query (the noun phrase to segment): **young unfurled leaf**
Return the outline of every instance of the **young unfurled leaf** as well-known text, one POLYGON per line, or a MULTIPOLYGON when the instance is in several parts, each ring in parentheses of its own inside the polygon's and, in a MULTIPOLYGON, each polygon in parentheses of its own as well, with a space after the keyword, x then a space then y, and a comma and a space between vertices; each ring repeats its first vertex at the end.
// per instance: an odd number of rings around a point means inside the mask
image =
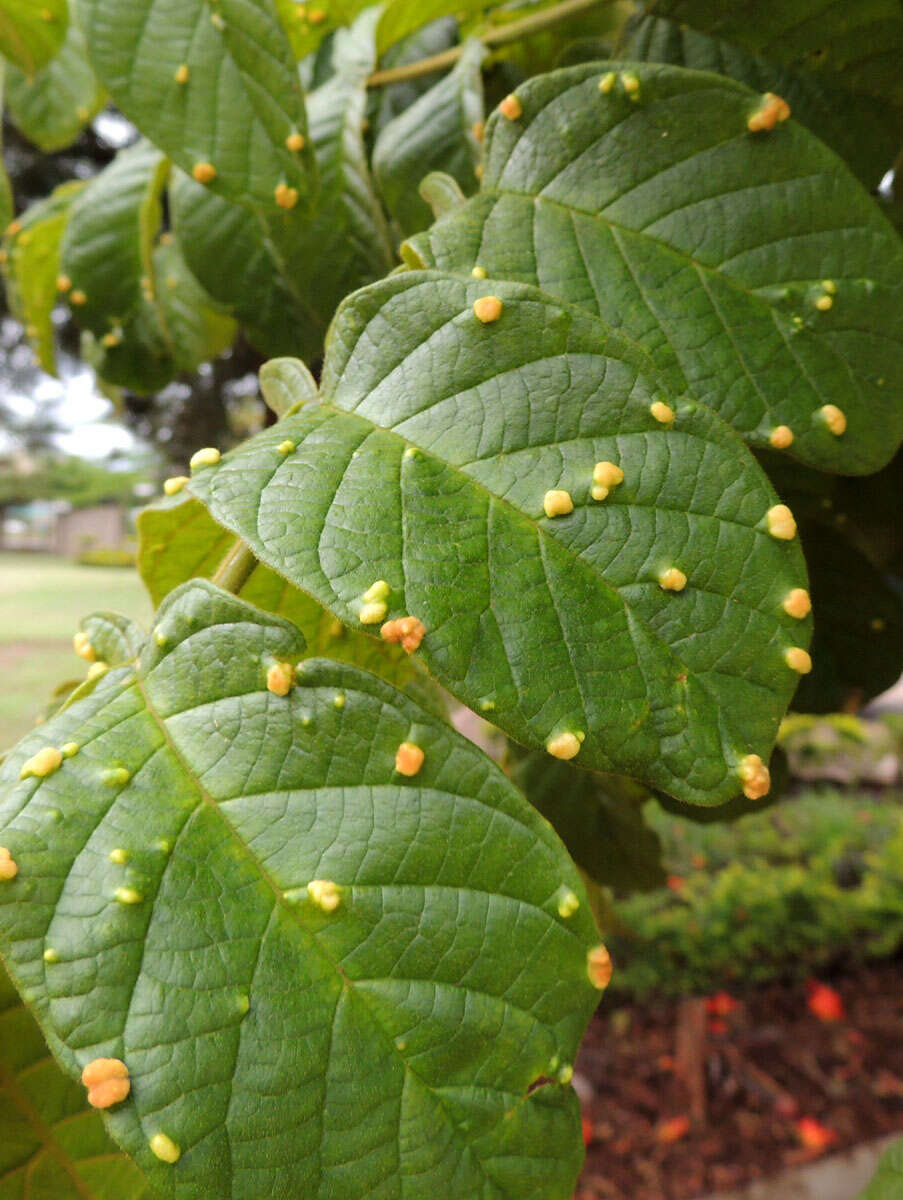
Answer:
POLYGON ((32 75, 52 59, 63 43, 69 22, 69 0, 18 0, 0 0, 0 54, 27 74, 32 75))
POLYGON ((324 660, 309 660, 290 671, 305 645, 297 628, 203 582, 192 582, 166 599, 138 665, 108 672, 93 691, 24 740, 0 768, 0 838, 19 870, 0 886, 0 947, 17 988, 27 995, 70 1077, 98 1057, 119 1059, 130 1073, 130 1095, 104 1114, 108 1129, 161 1193, 193 1200, 227 1194, 243 1200, 284 1193, 363 1200, 379 1187, 458 1200, 525 1194, 567 1200, 582 1157, 579 1105, 569 1086, 532 1084, 569 1066, 598 995, 588 976, 588 955, 599 939, 578 874, 554 833, 485 755, 437 719, 371 674, 324 660), (79 749, 38 774, 25 766, 37 752, 75 741, 79 749), (425 756, 416 777, 396 773, 396 753, 403 742, 415 743, 425 756), (275 664, 290 672, 287 694, 268 685, 275 664), (566 918, 557 909, 563 890, 575 897, 566 918))

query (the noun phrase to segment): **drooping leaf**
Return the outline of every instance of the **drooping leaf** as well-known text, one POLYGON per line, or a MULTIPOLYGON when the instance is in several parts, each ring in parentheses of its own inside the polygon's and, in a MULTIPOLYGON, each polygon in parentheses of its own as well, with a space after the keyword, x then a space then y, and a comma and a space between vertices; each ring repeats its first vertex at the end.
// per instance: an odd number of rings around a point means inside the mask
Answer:
POLYGON ((83 35, 77 20, 72 20, 69 24, 65 40, 56 56, 32 77, 13 67, 8 74, 8 105, 12 119, 29 140, 47 153, 69 146, 104 105, 105 94, 88 62, 83 35))
POLYGON ((109 671, 93 693, 22 742, 0 771, 0 838, 18 865, 18 876, 0 887, 0 946, 18 988, 26 992, 70 1075, 98 1055, 119 1057, 130 1069, 131 1096, 106 1116, 108 1129, 164 1195, 258 1200, 263 1194, 360 1200, 388 1187, 396 1195, 440 1194, 454 1200, 531 1195, 567 1200, 582 1157, 577 1097, 554 1082, 530 1092, 530 1084, 570 1063, 598 996, 587 976, 587 952, 598 939, 579 876, 553 832, 482 752, 385 683, 346 665, 308 659, 286 697, 267 690, 268 664, 295 660, 304 648, 298 629, 197 581, 168 597, 135 669, 109 671), (24 762, 40 748, 72 740, 81 748, 48 777, 19 779, 24 762), (395 773, 395 752, 404 740, 416 742, 426 755, 416 778, 395 773), (306 887, 314 879, 334 885, 318 904, 306 887), (558 907, 569 892, 581 907, 562 918, 558 907))
POLYGON ((259 558, 357 628, 365 594, 375 580, 388 581, 387 615, 419 617, 427 631, 420 652, 429 670, 448 690, 525 745, 541 746, 563 734, 581 735, 580 766, 635 776, 693 802, 716 804, 738 790, 737 762, 749 752, 767 757, 797 678, 783 660, 785 647, 808 642, 809 625, 786 616, 781 602, 792 587, 806 585, 799 544, 768 536, 765 513, 778 501, 761 470, 727 426, 700 403, 678 401, 662 388, 645 355, 596 316, 556 303, 536 288, 493 281, 491 289, 504 304, 500 321, 483 325, 472 309, 488 285, 431 272, 398 273, 348 299, 333 324, 322 381, 323 405, 308 405, 194 476, 190 485, 218 521, 243 537, 259 558), (603 503, 591 498, 595 462, 620 463, 626 478, 603 503), (544 495, 555 488, 570 492, 576 509, 570 516, 544 516, 544 495), (658 577, 673 565, 688 577, 684 592, 664 591, 658 577), (675 426, 657 422, 649 406, 671 401, 675 426), (287 437, 298 449, 287 456, 276 448, 287 437))
POLYGON ((65 37, 69 19, 68 0, 0 0, 0 54, 29 75, 43 67, 58 51, 65 37))
POLYGON ((903 1200, 903 1140, 894 1143, 882 1153, 877 1172, 865 1190, 859 1195, 858 1200, 903 1200))
POLYGON ((171 348, 173 358, 180 370, 193 371, 203 362, 220 354, 232 344, 237 332, 236 322, 217 307, 189 269, 178 245, 169 240, 155 248, 153 258, 153 274, 156 284, 156 301, 166 338, 171 348))
POLYGON ((430 171, 441 171, 455 178, 465 192, 472 193, 477 187, 475 168, 480 159, 483 113, 482 63, 487 50, 479 40, 471 39, 465 46, 461 57, 455 68, 381 130, 373 151, 373 170, 377 184, 390 213, 406 236, 431 224, 430 208, 417 191, 421 181, 430 171))
POLYGON ((903 111, 876 97, 857 94, 844 89, 842 76, 818 75, 798 67, 782 66, 724 40, 708 36, 686 26, 650 15, 640 22, 623 50, 623 58, 666 63, 725 75, 746 84, 758 92, 775 92, 788 103, 794 117, 835 150, 869 190, 876 188, 893 161, 903 138, 903 111))
POLYGON ((4 971, 0 966, 0 1194, 7 1200, 26 1200, 41 1197, 54 1200, 151 1200, 151 1191, 133 1162, 117 1148, 104 1130, 100 1114, 87 1105, 84 1089, 61 1070, 50 1054, 37 1022, 18 996, 4 971))
MULTIPOLYGON (((415 31, 388 48, 379 60, 380 70, 405 66, 451 49, 459 40, 457 21, 452 17, 442 17, 415 31)), ((425 75, 371 89, 368 113, 374 140, 386 125, 409 107, 424 93, 435 85, 437 76, 425 75)))
POLYGON ((203 0, 155 0, 80 0, 80 14, 93 67, 123 113, 177 165, 190 174, 200 163, 215 170, 215 177, 206 170, 203 182, 228 199, 276 210, 276 189, 281 185, 297 189, 303 201, 315 191, 315 173, 309 147, 295 152, 286 143, 293 134, 306 134, 303 93, 289 40, 272 0, 218 0, 214 6, 203 0))
POLYGON ((617 74, 605 64, 566 69, 527 82, 516 92, 524 115, 515 121, 495 116, 488 127, 482 189, 467 205, 411 240, 406 260, 467 275, 476 264, 493 276, 523 280, 605 319, 645 348, 676 394, 687 392, 712 407, 754 445, 767 445, 775 427, 786 424, 795 436, 788 453, 821 469, 867 474, 887 462, 903 435, 903 408, 896 398, 903 381, 903 244, 874 202, 834 154, 792 119, 765 133, 750 133, 746 125, 762 98, 724 77, 663 66, 630 64, 617 74), (836 436, 821 410, 833 404, 846 415, 846 431, 836 436))
POLYGON ((630 780, 614 776, 600 776, 558 761, 545 754, 535 751, 517 756, 510 776, 528 799, 552 824, 576 861, 595 882, 623 895, 663 886, 666 877, 662 864, 662 848, 659 836, 643 820, 642 806, 650 794, 630 780))
POLYGON ((96 661, 102 661, 112 668, 131 663, 139 653, 146 639, 145 633, 134 620, 114 612, 98 611, 82 619, 79 624, 79 631, 84 633, 93 649, 96 661))
POLYGON ((11 314, 23 324, 38 362, 50 375, 56 372, 56 355, 52 313, 59 296, 60 247, 72 205, 84 186, 81 182, 60 185, 47 199, 35 203, 21 215, 18 222, 19 232, 7 233, 2 244, 6 256, 3 267, 8 302, 11 314))

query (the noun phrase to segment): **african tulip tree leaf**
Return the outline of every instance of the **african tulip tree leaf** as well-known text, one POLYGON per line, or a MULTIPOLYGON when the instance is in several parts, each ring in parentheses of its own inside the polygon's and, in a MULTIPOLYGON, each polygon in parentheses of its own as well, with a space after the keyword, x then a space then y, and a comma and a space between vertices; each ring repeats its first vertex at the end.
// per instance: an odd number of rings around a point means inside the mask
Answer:
POLYGON ((859 1195, 858 1200, 900 1200, 903 1195, 903 1139, 892 1144, 881 1156, 876 1174, 863 1192, 859 1195))
POLYGON ((287 696, 267 689, 269 667, 296 660, 305 646, 297 628, 197 580, 167 597, 136 669, 110 670, 92 693, 25 739, 0 769, 0 840, 19 867, 17 877, 0 885, 0 946, 18 990, 28 996, 67 1074, 99 1056, 119 1057, 130 1071, 131 1095, 107 1115, 107 1127, 164 1195, 192 1200, 228 1194, 238 1200, 280 1195, 360 1200, 387 1186, 398 1196, 499 1200, 526 1195, 567 1200, 582 1157, 578 1102, 570 1087, 530 1085, 573 1061, 580 1035, 598 999, 587 972, 587 956, 598 937, 578 874, 553 831, 482 752, 393 688, 365 672, 326 660, 306 660, 287 696), (37 750, 75 740, 81 748, 47 776, 19 776, 37 750), (408 740, 426 755, 415 777, 396 772, 396 751, 408 740))
POLYGON ((48 153, 69 146, 104 105, 105 94, 88 62, 83 35, 77 20, 71 20, 65 40, 57 55, 32 78, 16 68, 10 68, 7 79, 8 107, 13 121, 29 140, 48 153))
POLYGON ((594 315, 556 303, 536 288, 494 281, 491 289, 504 304, 500 320, 483 325, 472 309, 488 285, 431 272, 403 272, 348 298, 333 324, 322 381, 323 405, 308 405, 193 476, 190 485, 217 521, 238 533, 261 559, 355 628, 364 613, 376 635, 383 611, 362 608, 373 581, 386 581, 385 615, 419 617, 427 631, 419 652, 432 675, 453 694, 526 745, 579 745, 580 766, 634 776, 696 803, 718 804, 738 790, 738 761, 752 752, 766 759, 798 677, 784 662, 785 648, 808 642, 809 626, 786 615, 781 603, 792 587, 805 587, 805 566, 797 543, 768 536, 766 513, 778 501, 759 466, 728 427, 703 404, 671 398, 650 368, 647 356, 594 315), (626 478, 600 503, 591 494, 595 463, 619 463, 626 478), (569 516, 544 516, 546 491, 569 492, 576 510, 569 516), (687 575, 685 591, 664 590, 658 580, 672 566, 687 575), (669 400, 675 407, 674 425, 655 418, 669 400), (287 437, 297 449, 286 455, 277 448, 287 437))
POLYGON ((468 275, 475 264, 494 276, 539 284, 546 292, 598 315, 643 345, 676 394, 688 392, 714 409, 751 443, 766 446, 775 427, 787 425, 795 437, 788 453, 821 469, 863 474, 881 468, 903 436, 903 409, 898 398, 903 382, 903 244, 874 201, 830 150, 791 119, 767 132, 750 133, 746 125, 762 98, 724 77, 659 65, 628 64, 619 74, 605 64, 574 67, 531 80, 517 90, 522 116, 514 121, 495 115, 488 126, 482 190, 462 208, 412 240, 405 259, 468 275), (846 432, 830 422, 834 405, 846 418, 846 432))
POLYGON ((201 0, 80 0, 80 14, 93 67, 122 112, 177 165, 189 173, 197 168, 203 182, 228 199, 275 210, 278 186, 296 188, 302 199, 311 197, 315 189, 315 172, 309 149, 293 150, 286 143, 293 134, 306 134, 304 98, 292 50, 273 0, 217 0, 215 7, 201 0))
POLYGON ((795 66, 782 66, 731 43, 665 19, 649 16, 642 20, 623 49, 623 58, 665 63, 729 76, 762 93, 770 91, 779 94, 789 105, 794 119, 807 127, 840 155, 868 189, 875 190, 896 156, 903 136, 903 107, 895 107, 882 99, 848 91, 843 85, 843 76, 820 75, 795 66))
POLYGON ((421 181, 431 171, 441 171, 453 177, 467 193, 477 188, 475 168, 481 156, 481 144, 476 132, 483 124, 482 63, 487 51, 479 40, 471 39, 464 46, 462 55, 455 68, 382 129, 373 150, 373 171, 379 189, 391 215, 405 235, 427 228, 431 221, 430 208, 417 191, 421 181))
POLYGON ((84 1088, 64 1073, 52 1058, 38 1024, 17 995, 7 975, 0 966, 0 1195, 6 1200, 46 1197, 51 1200, 152 1200, 150 1190, 135 1164, 118 1150, 105 1131, 100 1114, 87 1105, 84 1088))
POLYGON ((66 34, 69 18, 69 0, 0 0, 0 54, 29 75, 44 66, 58 51, 66 34))

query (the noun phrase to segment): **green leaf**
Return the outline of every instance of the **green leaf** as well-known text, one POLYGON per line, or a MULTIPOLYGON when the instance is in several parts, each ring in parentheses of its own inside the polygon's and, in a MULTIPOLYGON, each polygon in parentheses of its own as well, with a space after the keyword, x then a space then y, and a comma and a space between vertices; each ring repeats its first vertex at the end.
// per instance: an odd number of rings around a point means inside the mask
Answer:
MULTIPOLYGON (((13 219, 15 212, 15 204, 10 179, 0 154, 0 229, 5 231, 13 219)), ((7 70, 6 64, 0 58, 0 99, 3 99, 3 87, 7 70)), ((0 125, 0 151, 2 151, 2 125, 0 125)))
POLYGON ((309 149, 293 152, 285 143, 293 133, 306 134, 303 94, 291 47, 273 0, 218 0, 213 7, 204 0, 131 0, 125 6, 117 0, 80 0, 80 14, 93 66, 123 114, 188 174, 199 164, 210 164, 216 173, 209 186, 228 199, 276 210, 275 192, 280 183, 297 189, 303 198, 312 196, 316 178, 309 149), (176 77, 182 67, 188 68, 185 83, 176 77))
POLYGON ((77 21, 72 20, 59 53, 32 78, 15 68, 8 72, 8 106, 12 119, 27 138, 47 153, 64 148, 72 143, 103 106, 106 97, 88 62, 83 35, 77 21))
MULTIPOLYGON (((458 22, 452 17, 444 17, 432 22, 390 46, 380 58, 379 69, 388 69, 408 65, 450 49, 459 42, 458 22)), ((371 89, 368 111, 372 132, 377 138, 387 124, 407 109, 425 92, 435 85, 436 75, 425 75, 371 89)))
POLYGON ((192 371, 208 359, 214 358, 231 346, 237 334, 237 323, 217 307, 189 269, 178 245, 168 239, 153 252, 153 276, 156 282, 157 306, 174 361, 181 370, 192 371))
POLYGON ((307 661, 287 697, 267 690, 268 664, 295 660, 304 647, 297 628, 198 581, 166 599, 138 668, 107 672, 92 696, 72 706, 18 746, 1 770, 0 838, 18 865, 18 877, 0 887, 0 945, 17 987, 27 995, 69 1075, 100 1054, 118 1056, 130 1070, 131 1096, 105 1117, 110 1131, 164 1195, 255 1200, 264 1195, 362 1200, 380 1190, 414 1198, 435 1192, 452 1200, 570 1197, 582 1156, 577 1096, 555 1082, 530 1091, 532 1083, 573 1062, 580 1035, 599 998, 587 975, 587 953, 598 938, 579 877, 556 836, 485 754, 375 676, 325 660, 307 661), (71 741, 81 748, 46 778, 19 778, 25 761, 41 747, 71 741), (420 774, 406 779, 395 773, 395 750, 408 739, 426 752, 420 774), (328 912, 307 893, 312 879, 334 883, 338 905, 328 912), (159 1161, 148 1146, 160 1134, 171 1140, 174 1162, 159 1161), (570 892, 581 906, 566 919, 557 910, 570 892))
POLYGON ((894 1143, 885 1150, 880 1160, 877 1172, 867 1188, 859 1195, 858 1200, 903 1200, 903 1140, 894 1143))
POLYGON ((762 99, 743 86, 717 75, 646 64, 623 68, 636 91, 625 93, 622 75, 597 65, 566 69, 527 82, 517 92, 524 116, 514 121, 495 116, 488 127, 482 190, 468 204, 411 241, 407 258, 465 275, 477 264, 490 275, 539 284, 546 292, 597 314, 642 345, 674 390, 704 401, 755 445, 767 445, 774 427, 787 424, 795 436, 789 454, 822 469, 865 474, 887 463, 903 436, 903 408, 895 398, 903 383, 903 243, 866 192, 831 151, 791 119, 768 133, 749 133, 746 122, 762 99), (847 415, 846 433, 834 435, 821 412, 830 403, 847 415))
POLYGON ((318 398, 319 393, 316 381, 304 363, 297 359, 289 358, 276 358, 263 365, 260 371, 260 386, 265 402, 277 418, 282 418, 295 406, 318 398))
POLYGON ((381 55, 389 48, 413 32, 443 17, 452 16, 461 22, 471 15, 488 11, 501 4, 504 0, 389 0, 383 7, 377 38, 379 51, 381 55))
POLYGON ((146 635, 139 625, 132 619, 116 613, 107 611, 98 611, 81 620, 78 630, 85 635, 93 650, 96 659, 112 667, 118 667, 132 662, 138 654, 146 639, 146 635))
POLYGON ((601 776, 582 770, 538 752, 531 752, 516 759, 511 777, 528 799, 552 824, 576 861, 595 882, 622 894, 654 889, 665 883, 660 837, 644 822, 642 806, 650 794, 629 780, 614 776, 601 776))
POLYGON ((735 45, 668 20, 651 16, 642 20, 623 50, 623 58, 641 61, 654 61, 726 75, 747 85, 757 92, 777 92, 789 105, 794 119, 803 124, 839 154, 868 189, 875 190, 896 156, 903 136, 903 112, 880 99, 851 92, 843 86, 843 77, 820 76, 799 68, 781 66, 735 45))
POLYGON ((321 385, 324 404, 307 406, 249 441, 214 466, 196 472, 190 485, 217 521, 239 533, 258 557, 353 627, 359 627, 364 594, 377 579, 388 583, 387 616, 414 615, 426 625, 422 659, 441 685, 525 745, 541 746, 565 733, 585 735, 579 765, 634 776, 690 801, 715 805, 738 790, 737 764, 748 752, 767 757, 797 678, 782 659, 785 647, 808 642, 809 624, 787 617, 780 604, 792 586, 805 586, 805 568, 797 542, 778 541, 766 533, 766 513, 777 500, 761 470, 727 426, 704 406, 668 397, 643 354, 595 316, 554 302, 536 288, 494 281, 491 289, 505 304, 500 321, 483 325, 472 310, 488 286, 431 272, 404 272, 348 298, 334 322, 321 385), (604 503, 591 498, 594 463, 619 462, 626 479, 604 503), (543 497, 549 489, 567 489, 576 507, 570 516, 546 518, 543 497), (658 575, 673 565, 687 574, 684 592, 663 591, 658 575), (677 413, 673 429, 655 420, 649 406, 670 399, 677 413), (277 448, 288 437, 298 449, 285 456, 277 448))
POLYGON ((55 340, 52 315, 59 297, 60 247, 72 206, 84 186, 80 183, 69 183, 58 186, 49 197, 32 205, 16 222, 21 232, 7 233, 3 246, 6 256, 3 268, 8 302, 12 315, 23 324, 38 362, 50 375, 56 372, 55 340))
POLYGON ((0 0, 0 54, 29 75, 44 66, 58 51, 64 39, 69 21, 68 0, 8 0, 0 0))
POLYGON ((377 184, 390 213, 406 236, 431 224, 430 208, 418 193, 419 182, 431 171, 441 171, 453 177, 465 192, 473 192, 477 186, 475 168, 482 152, 475 129, 483 124, 482 63, 487 51, 479 40, 473 38, 465 45, 461 58, 453 70, 381 130, 373 151, 373 169, 377 184))
POLYGON ((86 1104, 84 1089, 62 1072, 50 1054, 37 1022, 20 1000, 4 970, 0 966, 0 1194, 7 1200, 44 1197, 54 1200, 151 1200, 151 1193, 134 1163, 117 1149, 104 1130, 101 1116, 86 1104))

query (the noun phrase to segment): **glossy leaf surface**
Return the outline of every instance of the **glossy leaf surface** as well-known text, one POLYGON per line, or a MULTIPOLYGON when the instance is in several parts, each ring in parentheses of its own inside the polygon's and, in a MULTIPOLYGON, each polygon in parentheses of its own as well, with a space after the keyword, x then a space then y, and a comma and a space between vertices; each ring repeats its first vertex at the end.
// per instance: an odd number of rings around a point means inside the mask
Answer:
POLYGON ((0 0, 0 54, 29 75, 44 66, 58 51, 64 39, 69 19, 69 0, 41 0, 40 4, 33 0, 0 0))

